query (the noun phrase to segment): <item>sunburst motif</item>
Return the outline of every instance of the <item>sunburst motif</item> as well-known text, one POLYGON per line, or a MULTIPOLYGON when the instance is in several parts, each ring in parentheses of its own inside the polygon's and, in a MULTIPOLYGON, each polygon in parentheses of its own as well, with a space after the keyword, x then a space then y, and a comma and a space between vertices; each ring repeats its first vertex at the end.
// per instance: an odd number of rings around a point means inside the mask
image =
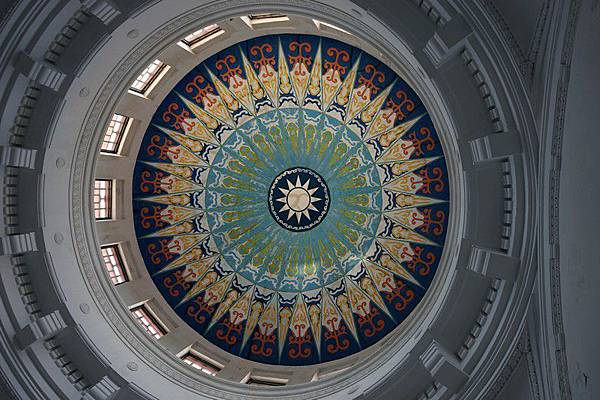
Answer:
POLYGON ((260 363, 302 365, 331 361, 350 355, 375 344, 402 322, 420 301, 431 284, 442 255, 449 216, 449 185, 443 150, 430 117, 418 96, 400 77, 374 57, 342 42, 306 35, 279 35, 256 38, 221 51, 192 70, 161 103, 141 145, 132 184, 134 221, 141 254, 153 280, 170 306, 195 330, 225 351, 260 363))
POLYGON ((312 220, 309 211, 319 211, 314 205, 314 203, 324 200, 313 195, 318 189, 318 187, 310 188, 310 178, 303 184, 301 183, 299 175, 294 185, 290 180, 287 180, 288 189, 280 188, 279 189, 284 196, 275 200, 283 204, 279 212, 288 211, 287 219, 290 220, 294 215, 297 219, 299 224, 303 214, 308 220, 312 220))

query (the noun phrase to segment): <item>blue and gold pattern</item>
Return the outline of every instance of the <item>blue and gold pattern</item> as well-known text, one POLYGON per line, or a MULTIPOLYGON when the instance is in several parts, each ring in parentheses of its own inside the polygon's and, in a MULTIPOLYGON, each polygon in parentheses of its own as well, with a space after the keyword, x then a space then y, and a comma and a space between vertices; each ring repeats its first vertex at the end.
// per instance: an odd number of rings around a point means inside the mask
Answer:
POLYGON ((449 219, 449 184, 444 155, 435 128, 421 100, 411 88, 387 66, 361 50, 332 39, 306 35, 271 35, 245 41, 218 53, 195 68, 178 83, 158 108, 143 138, 133 178, 133 212, 139 247, 152 279, 168 303, 197 332, 216 345, 237 356, 267 364, 304 365, 340 359, 373 345, 394 329, 412 312, 428 290, 440 262, 449 219))

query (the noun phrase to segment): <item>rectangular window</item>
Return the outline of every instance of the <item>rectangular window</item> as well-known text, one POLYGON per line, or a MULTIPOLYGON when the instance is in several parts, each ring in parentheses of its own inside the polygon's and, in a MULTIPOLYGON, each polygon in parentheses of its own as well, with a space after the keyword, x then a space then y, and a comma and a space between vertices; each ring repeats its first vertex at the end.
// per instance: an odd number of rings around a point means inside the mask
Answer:
POLYGON ((213 24, 196 31, 182 39, 181 42, 182 43, 191 49, 212 39, 225 32, 217 24, 213 24))
POLYGON ((157 339, 161 338, 163 336, 167 333, 166 330, 151 313, 149 309, 145 306, 141 305, 130 310, 134 317, 147 332, 152 336, 157 339))
POLYGON ((184 362, 192 367, 201 371, 202 372, 212 376, 216 376, 214 375, 223 368, 197 354, 189 352, 181 357, 184 362))
POLYGON ((106 268, 108 272, 109 276, 115 286, 129 280, 122 259, 119 247, 118 245, 111 245, 107 246, 101 247, 101 251, 106 268))
POLYGON ((246 16, 239 17, 251 28, 255 25, 269 23, 289 21, 289 17, 285 14, 271 13, 261 13, 257 14, 253 14, 246 16))
POLYGON ((142 72, 135 80, 130 87, 130 91, 136 94, 144 96, 147 95, 154 86, 166 72, 168 70, 169 66, 161 61, 156 59, 142 71, 142 72))
POLYGON ((105 153, 116 154, 119 152, 120 145, 124 136, 129 128, 131 124, 131 119, 127 117, 123 116, 119 114, 114 114, 110 122, 107 130, 105 134, 101 148, 101 152, 105 153))
POLYGON ((96 220, 106 220, 112 218, 112 180, 98 179, 95 182, 93 194, 93 203, 95 216, 96 220))

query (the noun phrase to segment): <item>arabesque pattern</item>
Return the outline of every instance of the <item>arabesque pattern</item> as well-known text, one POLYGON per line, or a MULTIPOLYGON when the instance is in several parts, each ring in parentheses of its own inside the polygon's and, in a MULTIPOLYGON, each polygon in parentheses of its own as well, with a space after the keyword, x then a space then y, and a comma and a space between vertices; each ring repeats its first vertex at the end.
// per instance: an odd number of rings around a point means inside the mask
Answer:
POLYGON ((270 364, 300 365, 324 362, 346 357, 378 342, 410 314, 428 290, 440 262, 449 219, 449 185, 444 155, 435 128, 421 100, 409 86, 388 67, 365 52, 335 40, 307 35, 271 35, 245 41, 218 53, 195 68, 180 81, 158 108, 141 144, 133 181, 133 211, 139 247, 149 272, 162 295, 184 321, 212 343, 239 357, 270 364))

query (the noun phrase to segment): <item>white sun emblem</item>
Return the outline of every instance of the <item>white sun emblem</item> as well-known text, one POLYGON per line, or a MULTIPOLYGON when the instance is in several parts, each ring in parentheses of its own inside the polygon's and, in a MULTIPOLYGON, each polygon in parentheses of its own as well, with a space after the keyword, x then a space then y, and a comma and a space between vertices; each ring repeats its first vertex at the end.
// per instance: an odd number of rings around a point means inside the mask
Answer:
POLYGON ((310 189, 310 178, 303 184, 301 183, 299 175, 294 185, 290 180, 287 180, 288 189, 278 188, 283 194, 285 196, 275 200, 284 204, 278 212, 288 211, 287 221, 289 221, 295 214, 297 220, 299 224, 303 214, 308 220, 312 220, 309 211, 318 211, 318 209, 312 204, 323 200, 313 195, 319 189, 317 187, 310 189))

